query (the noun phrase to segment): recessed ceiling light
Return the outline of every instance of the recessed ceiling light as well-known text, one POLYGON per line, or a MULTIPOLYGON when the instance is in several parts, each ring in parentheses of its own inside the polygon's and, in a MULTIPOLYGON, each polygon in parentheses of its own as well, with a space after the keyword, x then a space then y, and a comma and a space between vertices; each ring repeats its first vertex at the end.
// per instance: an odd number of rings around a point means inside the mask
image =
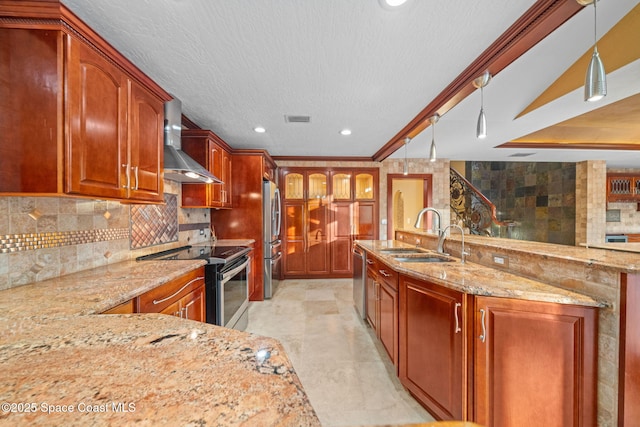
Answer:
POLYGON ((257 133, 265 133, 266 131, 267 130, 263 127, 259 126, 252 129, 257 133))
POLYGON ((395 9, 401 6, 407 2, 407 0, 379 0, 380 3, 383 8, 388 9, 395 9))
POLYGON ((352 135, 350 134, 352 133, 350 129, 344 129, 340 131, 340 134, 344 136, 352 135))

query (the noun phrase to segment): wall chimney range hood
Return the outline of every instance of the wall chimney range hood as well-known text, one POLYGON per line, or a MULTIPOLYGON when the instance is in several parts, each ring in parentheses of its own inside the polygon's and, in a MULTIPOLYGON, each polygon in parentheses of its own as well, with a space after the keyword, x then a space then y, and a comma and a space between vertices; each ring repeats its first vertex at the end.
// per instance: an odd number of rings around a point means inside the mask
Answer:
POLYGON ((164 137, 164 178, 184 183, 222 183, 222 180, 216 177, 185 153, 181 149, 181 134, 182 126, 181 122, 182 110, 182 102, 175 98, 164 105, 165 122, 164 137))

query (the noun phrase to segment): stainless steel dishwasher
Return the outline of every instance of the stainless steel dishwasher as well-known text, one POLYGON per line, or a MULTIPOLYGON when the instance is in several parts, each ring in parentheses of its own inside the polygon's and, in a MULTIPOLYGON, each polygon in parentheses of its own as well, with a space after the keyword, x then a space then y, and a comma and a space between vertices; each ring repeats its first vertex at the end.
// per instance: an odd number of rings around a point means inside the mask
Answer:
POLYGON ((366 276, 366 252, 354 245, 353 248, 353 299, 356 310, 360 318, 365 319, 366 317, 366 300, 365 296, 366 276))

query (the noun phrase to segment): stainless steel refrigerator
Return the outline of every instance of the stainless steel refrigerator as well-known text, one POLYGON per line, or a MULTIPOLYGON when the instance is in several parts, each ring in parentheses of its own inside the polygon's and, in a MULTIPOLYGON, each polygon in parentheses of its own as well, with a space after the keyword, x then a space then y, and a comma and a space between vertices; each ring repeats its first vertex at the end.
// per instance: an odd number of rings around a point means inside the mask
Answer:
POLYGON ((282 206, 280 192, 276 184, 270 181, 263 181, 263 241, 264 247, 263 251, 264 255, 264 298, 272 298, 279 282, 282 253, 282 245, 280 237, 282 218, 282 206))

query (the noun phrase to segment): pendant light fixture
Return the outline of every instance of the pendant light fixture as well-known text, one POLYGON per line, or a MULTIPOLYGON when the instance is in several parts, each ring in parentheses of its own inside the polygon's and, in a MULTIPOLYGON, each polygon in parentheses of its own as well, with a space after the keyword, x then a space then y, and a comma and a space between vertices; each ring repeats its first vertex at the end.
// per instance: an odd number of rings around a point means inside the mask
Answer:
POLYGON ((481 95, 481 107, 480 112, 477 123, 476 135, 478 139, 482 139, 486 138, 487 134, 487 128, 486 117, 484 111, 483 90, 485 86, 489 83, 492 77, 487 69, 480 77, 476 78, 473 82, 474 87, 479 88, 481 95))
POLYGON ((593 102, 601 99, 607 94, 606 81, 606 75, 603 63, 599 55, 597 47, 597 13, 596 6, 597 0, 577 0, 578 3, 584 5, 589 3, 593 3, 594 9, 594 51, 586 73, 584 91, 584 97, 585 101, 593 102))
POLYGON ((431 117, 429 119, 431 124, 432 130, 432 140, 430 148, 430 154, 429 158, 430 162, 435 162, 437 158, 436 154, 435 135, 435 125, 438 121, 440 117, 437 113, 431 117))
POLYGON ((404 141, 404 151, 405 159, 404 157, 403 175, 408 175, 408 168, 407 151, 407 147, 409 143, 411 140, 411 138, 407 137, 406 137, 404 141))

